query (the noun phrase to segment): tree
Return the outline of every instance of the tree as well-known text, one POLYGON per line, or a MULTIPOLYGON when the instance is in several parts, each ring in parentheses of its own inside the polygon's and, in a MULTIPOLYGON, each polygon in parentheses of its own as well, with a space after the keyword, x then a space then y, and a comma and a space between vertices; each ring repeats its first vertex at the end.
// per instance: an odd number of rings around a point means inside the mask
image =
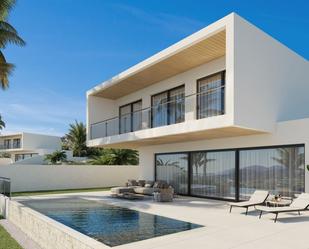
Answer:
POLYGON ((81 122, 76 121, 74 122, 76 123, 68 125, 70 126, 69 131, 62 140, 63 142, 63 147, 68 148, 73 151, 73 156, 83 157, 88 155, 88 150, 86 144, 86 126, 81 122))
POLYGON ((46 155, 44 160, 49 162, 53 164, 61 163, 61 162, 65 161, 67 157, 64 151, 60 151, 58 150, 50 154, 48 154, 46 155))
POLYGON ((10 11, 15 5, 16 1, 14 0, 1 0, 0 3, 0 80, 1 88, 4 90, 8 88, 9 86, 9 82, 8 78, 9 76, 12 72, 14 68, 13 64, 7 62, 4 55, 2 51, 7 45, 8 44, 14 44, 20 46, 24 46, 25 44, 24 40, 20 37, 14 27, 7 22, 8 15, 10 11))
MULTIPOLYGON (((295 180, 295 176, 297 169, 301 169, 302 166, 303 168, 304 160, 304 153, 299 153, 299 148, 295 147, 291 147, 289 148, 279 148, 277 149, 278 155, 278 157, 272 157, 273 160, 281 165, 285 167, 288 172, 289 186, 291 186, 291 191, 296 192, 297 192, 297 186, 295 180)), ((287 195, 290 193, 284 193, 283 194, 287 195)))
POLYGON ((137 165, 139 160, 138 159, 138 153, 136 150, 126 149, 104 149, 101 155, 97 156, 94 156, 89 162, 90 164, 95 165, 137 165))
POLYGON ((5 123, 2 119, 1 114, 0 116, 0 129, 1 131, 4 127, 5 129, 5 123))

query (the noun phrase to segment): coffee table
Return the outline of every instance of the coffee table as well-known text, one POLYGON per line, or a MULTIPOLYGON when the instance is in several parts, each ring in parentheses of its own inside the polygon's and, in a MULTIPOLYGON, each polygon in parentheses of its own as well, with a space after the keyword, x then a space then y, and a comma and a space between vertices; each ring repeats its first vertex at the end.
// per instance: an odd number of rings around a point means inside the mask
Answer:
POLYGON ((280 200, 270 199, 272 200, 267 200, 266 202, 266 206, 272 206, 277 207, 288 206, 292 203, 292 199, 288 198, 283 198, 285 197, 281 198, 280 200))

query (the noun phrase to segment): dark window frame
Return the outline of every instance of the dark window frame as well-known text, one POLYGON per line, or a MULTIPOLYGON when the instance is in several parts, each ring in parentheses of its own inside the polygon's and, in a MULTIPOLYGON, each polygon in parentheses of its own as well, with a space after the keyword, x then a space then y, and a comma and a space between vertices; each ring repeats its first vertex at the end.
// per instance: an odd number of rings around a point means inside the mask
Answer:
MULTIPOLYGON (((170 125, 171 125, 170 108, 170 95, 171 91, 175 90, 179 88, 184 88, 184 95, 185 93, 185 84, 183 84, 178 86, 177 86, 167 90, 162 91, 158 93, 151 95, 151 128, 155 128, 153 125, 153 114, 154 116, 153 109, 154 108, 153 101, 153 97, 154 97, 161 94, 166 93, 167 93, 167 124, 161 126, 165 126, 170 125)), ((186 122, 184 117, 184 121, 178 123, 186 122)), ((176 123, 171 123, 174 124, 178 124, 176 123)), ((156 127, 160 127, 160 126, 156 126, 156 127)), ((185 95, 184 98, 185 100, 185 95)), ((184 113, 185 115, 185 110, 184 113)))
POLYGON ((21 139, 19 138, 14 138, 13 141, 13 146, 12 144, 13 148, 21 148, 21 139))
MULTIPOLYGON (((134 115, 133 109, 133 105, 140 102, 142 105, 142 99, 138 99, 140 100, 137 100, 121 106, 119 106, 119 134, 123 134, 128 133, 128 132, 121 132, 121 108, 128 106, 130 106, 130 113, 127 114, 130 114, 130 130, 129 132, 133 132, 133 113, 134 115)), ((141 106, 141 108, 140 112, 141 111, 143 110, 141 106)))
MULTIPOLYGON (((239 189, 240 183, 239 168, 240 164, 239 159, 239 152, 246 150, 262 150, 269 149, 284 148, 297 147, 295 148, 304 147, 304 161, 306 157, 305 143, 300 143, 298 144, 290 144, 262 146, 250 147, 240 147, 232 148, 216 149, 204 150, 186 151, 168 152, 158 153, 154 153, 154 180, 157 180, 156 168, 156 164, 157 156, 161 155, 178 154, 187 154, 188 158, 188 194, 183 196, 201 197, 202 198, 220 200, 236 202, 240 201, 240 193, 239 189), (235 193, 235 199, 222 198, 216 197, 193 195, 191 193, 191 183, 192 169, 191 161, 192 153, 199 152, 223 152, 225 151, 235 151, 235 188, 236 186, 235 193)), ((305 173, 303 179, 305 184, 305 173)), ((306 172, 306 167, 304 169, 306 172)))
MULTIPOLYGON (((199 90, 200 81, 210 78, 217 75, 221 75, 221 97, 221 104, 222 108, 221 113, 220 115, 224 115, 225 113, 226 100, 225 99, 226 93, 225 95, 226 77, 226 70, 223 70, 206 76, 196 80, 196 90, 197 94, 196 103, 196 119, 201 119, 206 118, 208 117, 200 117, 200 109, 199 100, 201 92, 199 90)), ((211 115, 210 117, 212 117, 211 115)))

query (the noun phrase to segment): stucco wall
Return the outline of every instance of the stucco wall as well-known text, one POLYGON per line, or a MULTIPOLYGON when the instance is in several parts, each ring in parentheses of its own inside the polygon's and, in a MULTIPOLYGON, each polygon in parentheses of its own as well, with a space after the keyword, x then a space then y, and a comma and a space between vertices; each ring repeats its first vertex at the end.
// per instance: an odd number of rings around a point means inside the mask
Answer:
MULTIPOLYGON (((146 146, 139 149, 140 161, 140 179, 154 179, 154 154, 162 152, 179 152, 183 151, 206 150, 218 149, 239 148, 247 147, 268 146, 277 145, 300 144, 305 144, 305 165, 309 165, 309 119, 302 119, 300 120, 281 122, 277 124, 274 133, 269 133, 261 135, 257 135, 234 137, 221 139, 203 140, 192 142, 188 142, 168 144, 152 146, 146 146)), ((306 192, 309 192, 309 172, 306 168, 305 178, 306 192)))
POLYGON ((67 189, 95 188, 98 187, 123 186, 129 178, 136 179, 138 176, 139 166, 103 166, 81 165, 8 165, 0 167, 0 176, 11 178, 12 192, 46 190, 67 189))
POLYGON ((61 138, 56 136, 52 136, 39 134, 27 133, 23 133, 22 140, 22 148, 25 150, 43 149, 60 150, 61 148, 61 138))
POLYGON ((234 15, 234 75, 235 121, 236 125, 253 128, 272 131, 277 121, 282 121, 305 118, 309 117, 309 110, 307 107, 309 103, 308 93, 309 89, 309 82, 307 74, 309 67, 309 62, 261 30, 237 15, 234 15))

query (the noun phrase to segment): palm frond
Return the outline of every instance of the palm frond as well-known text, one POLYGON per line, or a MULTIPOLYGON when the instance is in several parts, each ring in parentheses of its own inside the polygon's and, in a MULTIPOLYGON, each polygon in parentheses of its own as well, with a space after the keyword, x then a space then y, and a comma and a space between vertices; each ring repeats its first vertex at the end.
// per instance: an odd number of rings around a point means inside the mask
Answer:
POLYGON ((16 2, 16 0, 1 0, 0 3, 0 19, 2 20, 6 20, 11 9, 15 6, 16 2))
POLYGON ((9 63, 6 62, 5 58, 0 50, 0 80, 1 88, 4 90, 8 88, 9 86, 9 82, 8 78, 11 74, 13 71, 15 67, 13 64, 9 63))
POLYGON ((2 117, 0 114, 0 129, 1 131, 4 127, 5 129, 5 123, 2 119, 2 117))
POLYGON ((8 43, 14 44, 20 46, 24 46, 26 44, 24 40, 20 37, 19 37, 17 33, 3 29, 0 29, 0 48, 5 48, 8 43))
POLYGON ((14 33, 17 34, 17 32, 15 28, 7 22, 0 20, 0 30, 6 30, 14 33))

